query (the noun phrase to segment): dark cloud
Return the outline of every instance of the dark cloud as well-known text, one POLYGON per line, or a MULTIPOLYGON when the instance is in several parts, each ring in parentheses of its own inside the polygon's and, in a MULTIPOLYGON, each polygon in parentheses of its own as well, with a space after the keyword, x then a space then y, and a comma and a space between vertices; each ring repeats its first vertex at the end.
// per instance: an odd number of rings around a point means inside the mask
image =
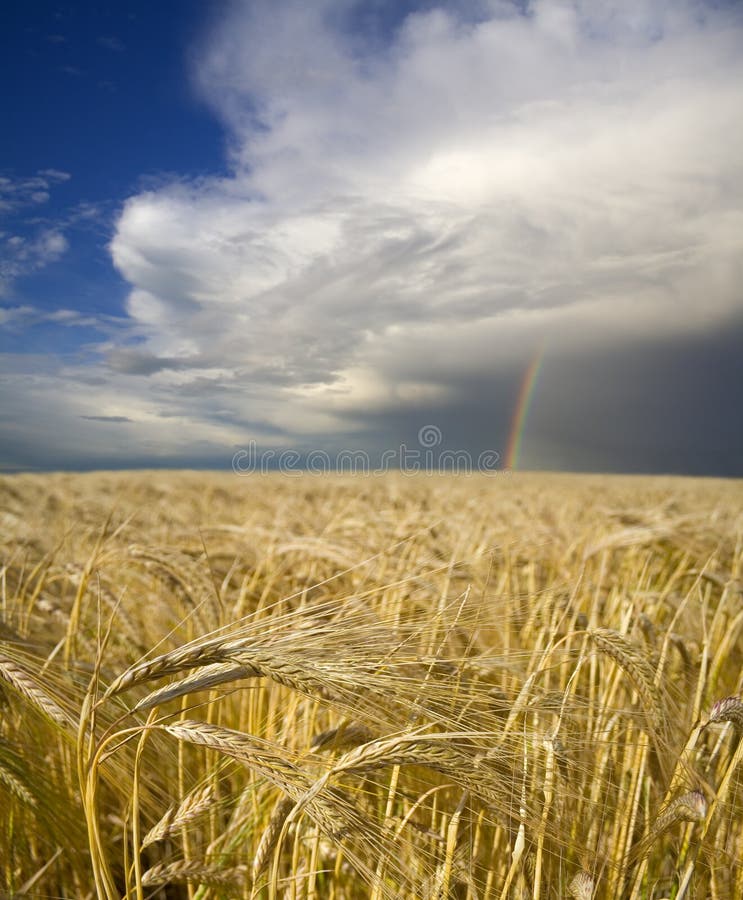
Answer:
POLYGON ((129 375, 140 375, 147 376, 165 370, 178 370, 191 369, 199 366, 200 362, 196 359, 182 359, 170 357, 158 357, 153 354, 129 348, 117 348, 109 352, 107 359, 108 365, 113 371, 129 375))
POLYGON ((740 414, 739 387, 743 382, 743 317, 730 319, 722 328, 672 339, 655 338, 566 359, 546 362, 529 424, 525 461, 547 468, 595 469, 602 471, 657 472, 743 476, 743 418, 740 414), (550 452, 539 447, 552 448, 555 464, 550 466, 550 452))
POLYGON ((125 416, 103 416, 83 415, 79 417, 90 421, 94 421, 110 423, 119 423, 132 422, 133 420, 125 416))
MULTIPOLYGON (((679 336, 656 336, 592 347, 587 343, 566 353, 558 347, 546 350, 529 409, 521 444, 520 467, 559 470, 743 476, 743 418, 740 414, 739 387, 743 382, 743 317, 733 317, 717 329, 679 336)), ((489 449, 505 457, 522 380, 535 351, 530 353, 470 372, 445 378, 450 392, 440 401, 407 402, 394 398, 374 409, 351 408, 342 414, 339 428, 353 447, 373 447, 376 452, 402 444, 416 449, 419 429, 432 424, 442 433, 436 451, 464 449, 474 457, 489 449)))

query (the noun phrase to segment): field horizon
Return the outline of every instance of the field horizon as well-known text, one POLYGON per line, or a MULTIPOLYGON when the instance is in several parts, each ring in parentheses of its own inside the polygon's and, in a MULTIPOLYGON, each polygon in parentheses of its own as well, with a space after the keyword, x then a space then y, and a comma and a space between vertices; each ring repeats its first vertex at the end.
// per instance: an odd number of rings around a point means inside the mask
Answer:
POLYGON ((408 471, 391 468, 384 471, 360 471, 332 470, 320 472, 312 472, 299 468, 288 472, 277 469, 241 473, 231 469, 208 466, 167 466, 159 467, 150 465, 139 467, 119 467, 43 468, 25 468, 0 469, 0 479, 29 476, 36 477, 120 476, 129 477, 165 475, 207 475, 216 477, 257 478, 321 479, 326 478, 430 478, 495 479, 544 477, 581 479, 590 478, 664 480, 743 483, 743 477, 736 475, 683 472, 653 472, 554 469, 503 468, 480 472, 476 471, 436 470, 408 471))

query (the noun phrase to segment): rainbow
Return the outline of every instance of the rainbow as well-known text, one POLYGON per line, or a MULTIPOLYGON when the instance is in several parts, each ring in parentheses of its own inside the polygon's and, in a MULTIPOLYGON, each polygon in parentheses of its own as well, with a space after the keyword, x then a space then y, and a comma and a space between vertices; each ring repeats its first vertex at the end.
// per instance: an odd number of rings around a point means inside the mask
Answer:
POLYGON ((542 345, 532 359, 523 377, 519 391, 511 423, 504 461, 504 469, 513 469, 517 468, 527 416, 530 408, 535 386, 544 357, 544 349, 542 345))

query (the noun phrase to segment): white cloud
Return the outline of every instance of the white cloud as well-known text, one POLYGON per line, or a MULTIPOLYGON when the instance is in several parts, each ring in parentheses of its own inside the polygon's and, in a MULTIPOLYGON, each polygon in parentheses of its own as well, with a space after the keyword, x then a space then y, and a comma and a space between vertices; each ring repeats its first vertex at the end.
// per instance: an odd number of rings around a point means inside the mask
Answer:
POLYGON ((24 304, 23 305, 0 307, 0 327, 13 331, 17 333, 40 324, 53 324, 70 328, 90 328, 112 339, 114 344, 124 341, 137 339, 136 329, 131 327, 131 323, 124 318, 100 313, 90 314, 66 308, 60 308, 52 310, 45 310, 35 306, 24 304))
POLYGON ((69 180, 70 174, 54 169, 47 169, 38 172, 36 175, 27 177, 16 177, 0 176, 0 216, 4 216, 23 208, 37 204, 43 204, 49 200, 49 191, 53 185, 69 180))
POLYGON ((111 247, 116 266, 133 287, 128 312, 146 334, 144 368, 154 385, 169 372, 212 364, 229 375, 212 386, 254 385, 243 398, 233 392, 229 407, 236 421, 254 419, 257 402, 267 422, 294 431, 341 427, 334 414, 370 400, 393 406, 403 398, 450 392, 445 378, 510 365, 544 335, 557 353, 592 343, 708 328, 739 309, 743 239, 743 60, 739 52, 743 28, 734 12, 697 3, 555 3, 542 0, 520 15, 510 3, 495 2, 453 12, 433 10, 410 15, 387 42, 367 41, 347 28, 345 3, 236 3, 204 44, 196 73, 200 90, 223 119, 231 139, 232 176, 174 184, 133 197, 125 205, 111 247))
POLYGON ((51 182, 67 182, 71 177, 70 173, 54 168, 47 168, 49 169, 40 170, 38 174, 41 177, 51 182))
POLYGON ((41 206, 49 202, 51 189, 55 184, 69 180, 69 174, 55 169, 39 171, 35 176, 20 178, 0 177, 0 221, 17 232, 12 234, 4 229, 0 233, 0 298, 8 295, 14 282, 19 278, 38 270, 60 259, 68 250, 68 242, 62 231, 63 224, 52 224, 40 225, 36 221, 31 228, 22 218, 24 210, 41 206))
POLYGON ((0 297, 7 296, 12 285, 18 278, 31 273, 59 260, 68 249, 68 241, 62 233, 54 228, 42 228, 31 240, 16 234, 0 241, 0 297))
POLYGON ((20 324, 24 324, 36 314, 34 308, 29 306, 18 306, 14 307, 0 308, 0 326, 5 327, 11 327, 20 324))

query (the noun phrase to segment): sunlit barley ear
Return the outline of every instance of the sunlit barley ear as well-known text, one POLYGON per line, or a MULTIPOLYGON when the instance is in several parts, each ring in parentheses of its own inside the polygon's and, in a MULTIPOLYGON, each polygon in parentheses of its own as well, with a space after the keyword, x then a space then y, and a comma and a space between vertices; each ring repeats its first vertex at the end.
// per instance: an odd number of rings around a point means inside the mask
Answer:
POLYGON ((276 803, 260 839, 253 861, 251 871, 254 882, 266 866, 272 854, 285 821, 296 803, 289 797, 283 795, 276 803))
POLYGON ((647 860, 653 846, 658 839, 667 831, 679 822, 701 822, 706 819, 708 808, 706 797, 699 789, 678 796, 661 810, 648 834, 630 851, 629 858, 633 860, 647 860))
POLYGON ((213 784, 208 784, 193 791, 184 798, 179 804, 172 806, 142 840, 142 848, 169 837, 209 809, 212 804, 214 791, 213 784))
POLYGON ((653 829, 653 837, 656 837, 679 821, 695 822, 702 821, 706 818, 708 807, 706 798, 701 791, 695 790, 680 796, 670 803, 657 819, 653 829))
POLYGON ((593 895, 595 888, 595 883, 593 877, 587 872, 581 869, 572 879, 568 887, 570 896, 578 900, 592 900, 593 895))
POLYGON ((639 647, 624 634, 609 628, 596 628, 588 630, 587 634, 597 648, 616 662, 629 677, 637 691, 653 726, 663 733, 666 725, 664 709, 660 694, 654 680, 655 672, 643 650, 639 647))
POLYGON ((245 881, 246 871, 244 865, 230 868, 221 868, 215 865, 208 865, 197 860, 189 861, 184 860, 167 863, 158 863, 143 874, 142 879, 142 885, 146 887, 154 887, 159 885, 178 884, 190 884, 235 890, 245 881))
POLYGON ((638 624, 642 632, 645 639, 651 646, 655 645, 657 636, 655 626, 653 622, 645 613, 641 613, 638 619, 638 624))
POLYGON ((61 708, 51 696, 47 694, 27 672, 12 660, 0 654, 0 680, 8 683, 19 694, 29 701, 57 725, 68 729, 72 723, 70 716, 61 708))
POLYGON ((743 733, 743 700, 737 696, 730 696, 723 699, 716 701, 713 706, 706 724, 710 724, 724 722, 731 722, 735 728, 737 734, 743 733))
POLYGON ((311 749, 315 751, 344 749, 372 741, 377 737, 368 727, 361 723, 351 722, 346 721, 340 725, 314 736, 311 742, 311 749))
POLYGON ((668 636, 670 643, 675 647, 681 658, 684 668, 687 670, 691 669, 693 665, 692 657, 685 641, 683 637, 675 632, 671 632, 668 636))

